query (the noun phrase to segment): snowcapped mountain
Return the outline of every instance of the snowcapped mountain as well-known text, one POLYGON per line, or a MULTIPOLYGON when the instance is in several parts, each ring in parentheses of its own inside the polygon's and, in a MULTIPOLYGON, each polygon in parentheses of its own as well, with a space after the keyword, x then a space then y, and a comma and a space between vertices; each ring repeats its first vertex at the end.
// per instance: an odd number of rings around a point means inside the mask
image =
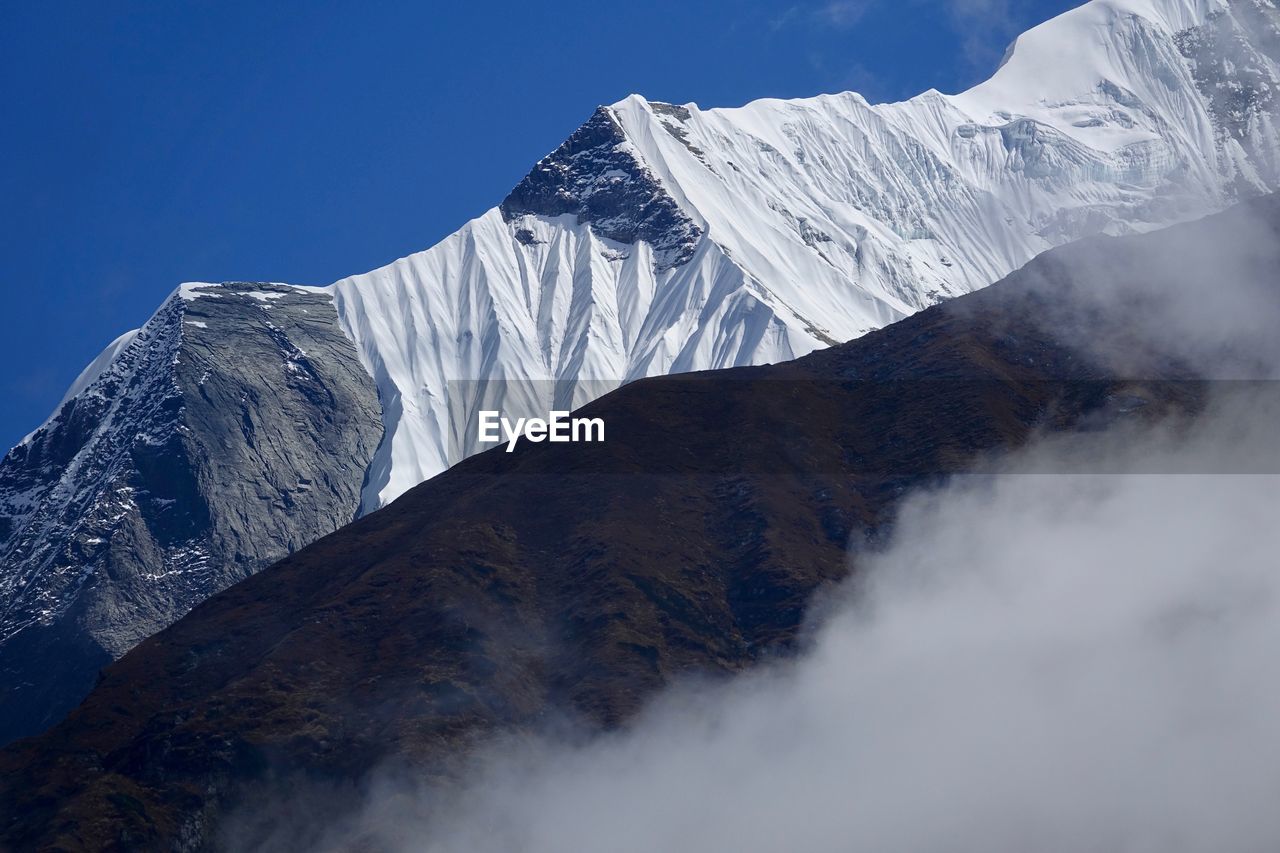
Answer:
POLYGON ((380 385, 387 431, 364 492, 364 510, 374 509, 447 466, 451 435, 474 402, 451 400, 450 379, 558 379, 560 393, 580 379, 629 380, 648 375, 785 360, 875 329, 943 299, 988 285, 1046 249, 1093 233, 1144 230, 1192 217, 1278 185, 1280 138, 1276 127, 1277 11, 1263 0, 1095 0, 1021 36, 991 80, 957 97, 930 91, 903 103, 872 105, 854 93, 709 110, 651 102, 636 95, 596 111, 589 121, 537 166, 504 201, 438 245, 368 274, 342 280, 332 287, 341 322, 380 385))
POLYGON ((90 687, 96 668, 214 592, 360 514, 376 509, 474 449, 469 428, 480 407, 522 411, 578 405, 618 382, 664 373, 786 360, 886 325, 938 301, 991 284, 1045 249, 1091 234, 1151 230, 1280 186, 1280 14, 1269 0, 1095 0, 1021 35, 990 80, 958 96, 930 91, 902 103, 872 105, 855 93, 706 110, 631 97, 598 110, 499 204, 431 249, 321 289, 270 285, 186 285, 140 331, 116 340, 84 373, 52 418, 0 461, 0 674, 19 687, 0 699, 0 738, 36 730, 64 713, 90 687))

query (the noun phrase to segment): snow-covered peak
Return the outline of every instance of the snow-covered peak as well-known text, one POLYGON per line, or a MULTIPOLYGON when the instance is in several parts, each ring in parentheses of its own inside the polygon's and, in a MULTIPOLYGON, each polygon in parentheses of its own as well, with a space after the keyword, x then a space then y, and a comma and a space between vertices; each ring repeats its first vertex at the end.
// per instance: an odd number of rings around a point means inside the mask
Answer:
MULTIPOLYGON (((645 163, 640 153, 627 137, 613 108, 601 107, 555 151, 540 161, 499 206, 505 221, 518 223, 526 216, 553 217, 571 213, 580 222, 588 222, 597 234, 625 245, 644 240, 662 255, 661 263, 672 266, 688 262, 703 231, 694 223, 645 163)), ((527 243, 533 239, 531 230, 517 227, 517 237, 527 243)))
POLYGON ((1169 36, 1203 23, 1212 13, 1229 8, 1225 0, 1094 0, 1070 10, 1019 35, 1010 46, 999 68, 992 76, 964 93, 966 97, 1007 110, 1012 103, 1034 103, 1043 97, 1059 98, 1067 91, 1086 92, 1100 80, 1133 78, 1133 82, 1144 83, 1134 75, 1145 58, 1130 40, 1135 25, 1169 36))
POLYGON ((993 78, 959 95, 930 92, 893 104, 873 104, 853 92, 793 100, 761 99, 735 109, 653 102, 635 94, 597 110, 563 145, 543 159, 500 205, 428 251, 334 286, 340 314, 388 401, 387 439, 371 472, 365 508, 373 508, 451 463, 477 396, 460 403, 452 381, 489 383, 509 397, 536 397, 511 383, 535 378, 571 385, 585 378, 623 381, 656 373, 781 360, 865 333, 947 297, 985 287, 1047 248, 1093 233, 1150 229, 1215 210, 1239 195, 1277 186, 1276 140, 1267 108, 1238 120, 1235 135, 1214 105, 1214 85, 1239 85, 1237 67, 1276 76, 1270 41, 1248 35, 1276 13, 1261 0, 1095 0, 1022 34, 993 78), (1226 46, 1250 61, 1228 63, 1210 80, 1191 43, 1221 45, 1226 31, 1245 35, 1226 46))
POLYGON ((381 390, 386 435, 367 476, 364 510, 374 509, 474 449, 466 434, 477 407, 545 408, 547 395, 578 405, 604 386, 652 374, 782 360, 870 331, 945 298, 984 287, 1050 247, 1097 232, 1148 230, 1221 208, 1238 197, 1280 187, 1280 135, 1277 131, 1277 12, 1270 0, 1094 0, 1020 35, 991 79, 955 96, 930 90, 906 101, 876 105, 851 92, 793 100, 761 99, 737 108, 705 109, 630 96, 597 110, 498 204, 434 247, 329 287, 342 325, 381 390))

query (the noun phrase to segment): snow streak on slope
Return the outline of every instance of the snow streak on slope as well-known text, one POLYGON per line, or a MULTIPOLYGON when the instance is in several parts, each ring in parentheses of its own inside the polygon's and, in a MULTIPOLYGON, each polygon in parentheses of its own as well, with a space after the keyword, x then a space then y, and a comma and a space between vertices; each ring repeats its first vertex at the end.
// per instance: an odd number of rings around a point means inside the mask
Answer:
MULTIPOLYGON (((638 95, 600 109, 559 148, 542 160, 503 202, 432 248, 330 286, 340 320, 381 394, 385 436, 368 473, 361 511, 370 512, 477 448, 469 430, 479 408, 502 408, 514 416, 582 403, 615 384, 648 375, 784 360, 875 329, 938 301, 988 285, 1047 248, 1092 234, 1147 230, 1220 209, 1237 199, 1280 187, 1280 15, 1270 0, 1094 0, 1020 36, 991 80, 951 97, 931 90, 903 103, 871 105, 855 92, 710 110, 647 101, 638 95)), ((67 394, 70 400, 133 339, 124 335, 90 366, 67 394)))
POLYGON ((382 393, 386 438, 369 472, 364 509, 371 510, 448 466, 450 446, 471 445, 450 431, 480 407, 522 413, 548 410, 541 390, 561 379, 559 405, 582 405, 588 396, 572 392, 604 381, 749 362, 763 352, 782 360, 813 346, 782 323, 747 290, 745 273, 714 243, 701 240, 689 261, 675 268, 659 268, 650 244, 623 245, 596 235, 587 223, 575 223, 572 216, 522 218, 527 243, 518 242, 496 208, 430 251, 407 258, 373 273, 344 280, 335 286, 335 302, 346 331, 357 342, 382 393), (459 378, 483 392, 467 403, 468 413, 450 412, 459 378))
MULTIPOLYGON (((386 434, 367 475, 361 511, 373 510, 477 448, 470 429, 479 408, 501 408, 515 416, 580 404, 615 384, 648 375, 784 360, 875 329, 938 301, 988 285, 1047 248, 1092 234, 1147 230, 1222 208, 1237 199, 1280 187, 1280 70, 1280 17, 1270 0, 1094 0, 1020 36, 991 80, 951 97, 932 90, 903 103, 872 105, 854 93, 707 110, 630 98, 597 110, 562 146, 542 160, 503 202, 430 249, 330 286, 340 323, 379 387, 386 434)), ((90 380, 102 372, 126 337, 85 371, 90 380)))
POLYGON ((527 412, 548 407, 523 379, 557 380, 557 394, 583 402, 582 380, 629 380, 653 374, 784 360, 865 333, 943 299, 990 284, 1047 248, 1087 235, 1150 229, 1221 208, 1235 199, 1280 186, 1274 98, 1280 43, 1275 9, 1262 0, 1096 0, 1024 34, 991 80, 958 96, 929 91, 906 102, 873 106, 854 93, 709 110, 651 102, 635 95, 599 111, 559 149, 540 162, 507 200, 431 249, 334 285, 338 314, 382 391, 386 436, 367 480, 363 508, 370 511, 451 464, 460 429, 480 406, 527 412), (450 381, 473 380, 482 391, 451 401, 450 381))

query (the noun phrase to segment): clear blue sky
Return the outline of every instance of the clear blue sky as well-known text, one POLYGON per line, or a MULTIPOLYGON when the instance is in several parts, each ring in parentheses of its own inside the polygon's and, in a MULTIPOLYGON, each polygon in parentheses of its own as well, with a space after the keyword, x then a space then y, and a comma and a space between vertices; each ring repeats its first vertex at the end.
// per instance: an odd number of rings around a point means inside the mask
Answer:
POLYGON ((5 3, 0 11, 0 190, 0 442, 6 449, 45 418, 76 374, 111 338, 140 324, 181 280, 249 279, 324 284, 425 248, 500 200, 537 159, 555 146, 596 107, 635 92, 660 100, 726 107, 760 97, 797 97, 856 88, 872 100, 898 100, 930 87, 955 92, 987 76, 1013 35, 1076 4, 1065 0, 849 0, 769 3, 750 0, 659 0, 655 2, 234 2, 63 2, 5 3))

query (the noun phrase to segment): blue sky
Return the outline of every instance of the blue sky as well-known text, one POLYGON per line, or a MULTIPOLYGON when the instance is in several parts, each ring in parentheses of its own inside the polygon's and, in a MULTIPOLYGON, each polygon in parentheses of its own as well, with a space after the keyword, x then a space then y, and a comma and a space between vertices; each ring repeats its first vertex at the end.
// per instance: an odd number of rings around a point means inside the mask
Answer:
POLYGON ((873 100, 899 100, 930 87, 956 92, 987 76, 1013 35, 1076 4, 1062 0, 824 0, 776 3, 720 0, 617 3, 271 2, 7 2, 0 14, 0 287, 0 444, 8 447, 45 418, 76 374, 111 338, 140 324, 179 281, 241 279, 324 284, 427 247, 500 200, 537 159, 554 147, 597 106, 636 92, 658 100, 726 107, 760 97, 799 97, 854 88, 873 100))

